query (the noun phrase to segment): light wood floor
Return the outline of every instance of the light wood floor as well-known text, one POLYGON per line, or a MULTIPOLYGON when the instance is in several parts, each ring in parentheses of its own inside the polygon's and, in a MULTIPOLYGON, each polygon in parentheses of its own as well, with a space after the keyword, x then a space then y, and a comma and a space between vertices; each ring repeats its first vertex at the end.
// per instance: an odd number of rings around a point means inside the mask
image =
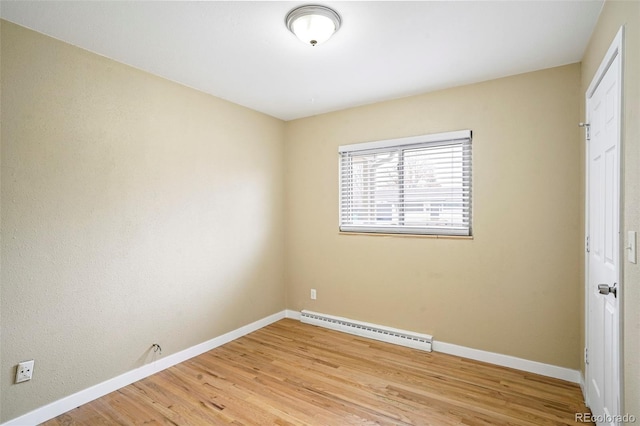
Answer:
POLYGON ((574 414, 587 412, 578 386, 567 382, 438 353, 429 353, 364 339, 286 319, 107 395, 47 422, 46 426, 67 425, 329 425, 529 425, 533 426, 574 424, 574 414))

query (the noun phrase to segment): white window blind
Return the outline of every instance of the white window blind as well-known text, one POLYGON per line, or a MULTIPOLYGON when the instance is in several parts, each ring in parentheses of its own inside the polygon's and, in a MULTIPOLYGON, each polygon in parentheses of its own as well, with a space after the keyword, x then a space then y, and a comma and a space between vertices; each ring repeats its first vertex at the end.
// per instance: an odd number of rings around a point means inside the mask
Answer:
POLYGON ((391 140, 339 146, 340 162, 340 230, 347 232, 422 234, 471 236, 471 130, 460 131, 391 140))

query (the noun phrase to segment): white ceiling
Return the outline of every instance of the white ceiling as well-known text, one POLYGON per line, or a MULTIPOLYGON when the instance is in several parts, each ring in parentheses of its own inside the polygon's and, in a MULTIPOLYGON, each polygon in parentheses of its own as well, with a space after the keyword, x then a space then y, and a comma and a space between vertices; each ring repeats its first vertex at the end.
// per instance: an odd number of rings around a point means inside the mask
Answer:
POLYGON ((304 45, 287 30, 283 21, 288 11, 307 2, 294 1, 174 2, 144 1, 4 1, 0 2, 0 15, 5 19, 115 60, 282 119, 288 120, 375 102, 577 62, 581 59, 603 4, 603 0, 551 1, 356 1, 352 2, 322 1, 318 3, 333 8, 342 16, 343 26, 327 43, 314 47, 304 45))

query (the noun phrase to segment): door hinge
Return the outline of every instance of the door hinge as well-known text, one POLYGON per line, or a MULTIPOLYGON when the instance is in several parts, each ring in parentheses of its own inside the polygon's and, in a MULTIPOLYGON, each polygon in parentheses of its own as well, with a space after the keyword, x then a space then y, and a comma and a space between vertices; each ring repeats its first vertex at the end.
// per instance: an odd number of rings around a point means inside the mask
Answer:
POLYGON ((582 127, 586 129, 586 140, 589 141, 590 139, 590 125, 589 123, 585 123, 581 122, 580 124, 579 122, 579 127, 582 127))
POLYGON ((586 252, 589 253, 590 251, 590 238, 588 235, 586 238, 586 252))
POLYGON ((588 365, 589 364, 588 355, 588 348, 585 347, 584 353, 584 357, 585 365, 588 365))

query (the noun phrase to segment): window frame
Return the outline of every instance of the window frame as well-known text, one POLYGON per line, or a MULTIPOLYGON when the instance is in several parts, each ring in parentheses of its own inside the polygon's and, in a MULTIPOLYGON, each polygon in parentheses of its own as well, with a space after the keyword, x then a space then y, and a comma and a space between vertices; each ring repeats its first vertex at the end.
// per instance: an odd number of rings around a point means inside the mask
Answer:
MULTIPOLYGON (((455 131, 393 139, 343 145, 338 147, 339 190, 338 225, 340 233, 355 234, 380 234, 449 237, 472 237, 472 170, 472 130, 467 130, 455 131), (468 191, 463 190, 462 202, 468 202, 467 206, 462 208, 463 218, 465 214, 469 216, 465 227, 446 227, 395 225, 391 226, 343 224, 343 207, 345 195, 343 183, 344 165, 345 158, 350 160, 354 153, 365 155, 388 152, 389 153, 399 152, 400 157, 398 161, 399 167, 399 180, 398 196, 403 200, 398 205, 398 217, 404 220, 404 214, 408 204, 403 197, 405 188, 404 172, 405 168, 403 163, 405 151, 416 149, 433 148, 458 144, 462 148, 461 159, 463 181, 468 180, 468 191)), ((348 173, 353 174, 353 164, 348 166, 348 173)), ((354 197, 347 197, 348 202, 354 197)))

